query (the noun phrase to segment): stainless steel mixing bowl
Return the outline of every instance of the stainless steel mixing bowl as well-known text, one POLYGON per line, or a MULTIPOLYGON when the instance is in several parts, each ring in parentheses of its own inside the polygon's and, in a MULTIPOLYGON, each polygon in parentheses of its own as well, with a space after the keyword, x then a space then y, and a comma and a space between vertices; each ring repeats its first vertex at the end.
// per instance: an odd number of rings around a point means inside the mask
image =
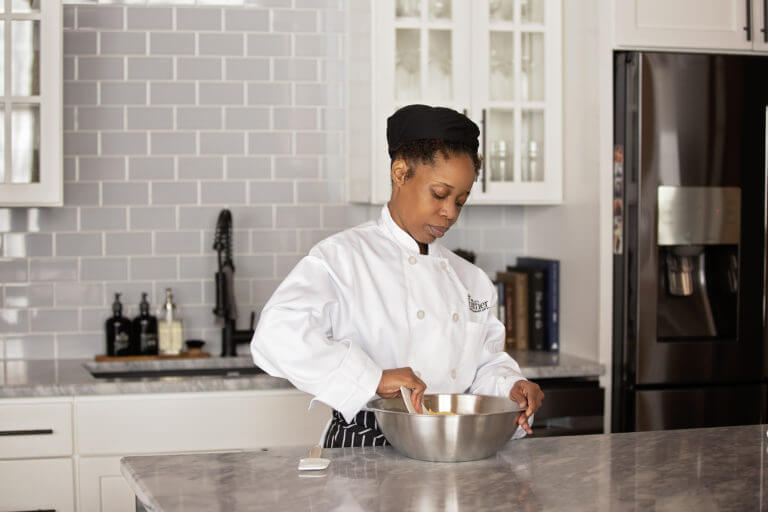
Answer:
POLYGON ((517 404, 505 397, 463 394, 425 394, 423 400, 424 407, 436 412, 453 412, 458 414, 446 415, 408 414, 401 398, 375 399, 368 402, 367 407, 374 412, 378 423, 384 435, 396 450, 411 458, 428 461, 451 462, 483 459, 496 453, 510 438, 516 430, 516 419, 521 409, 517 404))

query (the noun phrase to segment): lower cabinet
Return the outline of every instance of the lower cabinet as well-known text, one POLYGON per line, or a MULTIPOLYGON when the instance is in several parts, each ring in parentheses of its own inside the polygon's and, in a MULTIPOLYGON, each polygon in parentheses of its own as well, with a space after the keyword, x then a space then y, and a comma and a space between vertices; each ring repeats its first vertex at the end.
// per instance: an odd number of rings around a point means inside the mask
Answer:
POLYGON ((135 512, 135 496, 127 484, 120 471, 120 455, 111 457, 80 457, 77 463, 78 468, 79 496, 79 510, 93 512, 135 512))
POLYGON ((8 460, 0 461, 0 510, 19 511, 43 511, 54 510, 58 512, 71 512, 75 511, 74 481, 73 476, 72 457, 65 458, 20 460, 8 460))

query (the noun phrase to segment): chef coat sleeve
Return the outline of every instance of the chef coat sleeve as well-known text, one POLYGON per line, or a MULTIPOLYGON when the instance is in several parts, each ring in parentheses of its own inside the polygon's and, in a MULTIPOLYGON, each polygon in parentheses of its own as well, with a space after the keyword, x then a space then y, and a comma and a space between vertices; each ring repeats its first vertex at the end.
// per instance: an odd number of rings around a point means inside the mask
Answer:
POLYGON ((263 309, 251 343, 251 352, 255 364, 271 375, 288 379, 297 388, 314 396, 310 407, 318 400, 341 412, 347 421, 352 421, 355 415, 375 394, 383 371, 353 340, 333 338, 334 326, 339 320, 342 298, 338 281, 325 261, 311 252, 309 256, 304 257, 276 290, 263 309))

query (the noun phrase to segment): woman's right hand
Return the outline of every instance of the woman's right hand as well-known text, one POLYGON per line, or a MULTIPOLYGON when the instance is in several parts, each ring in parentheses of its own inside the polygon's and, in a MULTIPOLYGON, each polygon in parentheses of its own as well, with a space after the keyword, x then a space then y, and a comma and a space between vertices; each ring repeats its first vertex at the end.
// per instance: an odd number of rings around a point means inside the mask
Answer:
POLYGON ((381 379, 377 388, 376 393, 383 398, 393 398, 401 396, 400 385, 412 390, 411 399, 413 406, 417 413, 423 413, 422 406, 423 395, 427 385, 420 379, 415 374, 410 367, 404 367, 395 369, 383 370, 381 379))

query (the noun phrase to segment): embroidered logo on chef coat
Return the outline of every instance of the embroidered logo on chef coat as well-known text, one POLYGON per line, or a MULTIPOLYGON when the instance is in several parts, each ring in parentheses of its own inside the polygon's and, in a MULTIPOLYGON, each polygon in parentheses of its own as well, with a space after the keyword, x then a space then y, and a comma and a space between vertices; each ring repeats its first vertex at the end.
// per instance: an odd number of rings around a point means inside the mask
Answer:
POLYGON ((470 311, 475 312, 481 312, 486 310, 490 307, 487 300, 482 301, 477 299, 472 298, 471 295, 468 295, 468 299, 469 307, 470 311))

